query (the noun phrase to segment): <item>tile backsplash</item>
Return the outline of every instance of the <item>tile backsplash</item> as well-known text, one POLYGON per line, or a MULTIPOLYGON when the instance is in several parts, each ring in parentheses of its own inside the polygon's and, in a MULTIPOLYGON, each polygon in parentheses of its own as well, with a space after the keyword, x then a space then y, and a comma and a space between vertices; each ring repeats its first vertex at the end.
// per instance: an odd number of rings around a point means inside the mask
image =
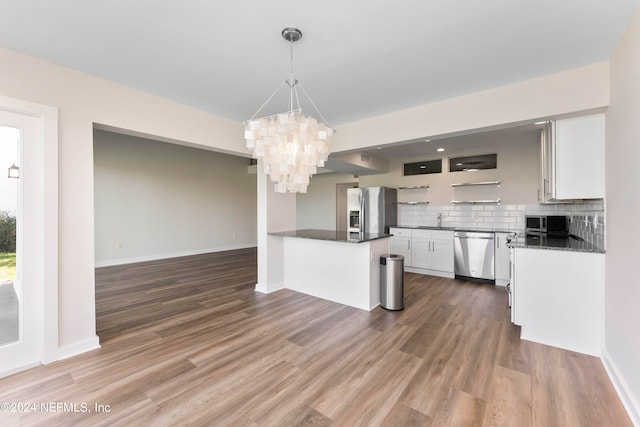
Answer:
POLYGON ((604 250, 605 223, 604 218, 604 201, 594 201, 581 203, 544 205, 536 204, 517 205, 501 204, 453 205, 440 206, 420 204, 412 205, 400 204, 398 208, 398 225, 405 226, 436 226, 438 214, 441 214, 441 227, 486 228, 501 229, 518 232, 523 232, 525 227, 524 219, 527 214, 566 215, 570 217, 570 232, 586 240, 604 250))

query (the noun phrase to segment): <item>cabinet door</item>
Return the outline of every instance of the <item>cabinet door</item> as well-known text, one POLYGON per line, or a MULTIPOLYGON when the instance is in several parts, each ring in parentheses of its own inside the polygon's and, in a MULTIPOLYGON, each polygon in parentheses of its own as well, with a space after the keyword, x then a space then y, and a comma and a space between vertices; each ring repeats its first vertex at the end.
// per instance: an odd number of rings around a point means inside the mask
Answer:
POLYGON ((431 269, 445 272, 454 273, 454 253, 453 236, 451 239, 441 240, 432 240, 432 264, 431 269))
POLYGON ((392 254, 402 255, 404 258, 404 266, 412 266, 411 240, 409 237, 395 237, 395 236, 391 238, 390 245, 390 250, 392 254))
POLYGON ((591 199, 604 198, 604 168, 603 164, 604 152, 604 114, 592 115, 560 120, 555 123, 554 159, 555 163, 555 199, 591 199))
POLYGON ((515 261, 515 249, 510 249, 511 278, 510 282, 511 300, 511 322, 518 325, 519 321, 517 314, 517 304, 518 300, 516 297, 516 284, 515 261))
POLYGON ((431 239, 420 237, 416 237, 412 239, 412 267, 423 268, 427 269, 431 268, 431 239))
POLYGON ((506 240, 509 235, 508 233, 495 233, 495 279, 509 280, 511 274, 510 267, 510 252, 506 240))

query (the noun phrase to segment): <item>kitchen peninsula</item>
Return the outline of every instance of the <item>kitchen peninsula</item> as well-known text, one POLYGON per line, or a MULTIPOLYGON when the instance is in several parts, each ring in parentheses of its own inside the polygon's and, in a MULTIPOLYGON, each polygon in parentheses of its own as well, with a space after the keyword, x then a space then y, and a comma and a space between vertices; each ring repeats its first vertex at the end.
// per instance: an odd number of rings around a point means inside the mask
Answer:
POLYGON ((281 236, 284 240, 284 285, 288 289, 369 311, 379 305, 379 278, 380 274, 379 261, 381 255, 389 253, 391 234, 353 233, 346 231, 303 229, 298 230, 268 233, 273 236, 281 236))

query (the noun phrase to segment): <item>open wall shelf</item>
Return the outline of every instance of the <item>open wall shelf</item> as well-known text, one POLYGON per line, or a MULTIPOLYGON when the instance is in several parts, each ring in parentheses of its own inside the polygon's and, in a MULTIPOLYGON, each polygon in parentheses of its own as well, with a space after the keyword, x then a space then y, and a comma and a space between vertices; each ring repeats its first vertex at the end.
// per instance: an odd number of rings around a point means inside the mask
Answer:
POLYGON ((500 204, 502 200, 498 199, 494 199, 496 200, 470 200, 466 201, 460 200, 453 200, 452 199, 451 204, 457 205, 455 204, 471 204, 469 205, 478 204, 500 204))
POLYGON ((498 186, 501 184, 500 181, 487 181, 485 182, 479 182, 459 183, 455 183, 450 185, 453 187, 457 187, 476 186, 484 186, 493 185, 498 186))

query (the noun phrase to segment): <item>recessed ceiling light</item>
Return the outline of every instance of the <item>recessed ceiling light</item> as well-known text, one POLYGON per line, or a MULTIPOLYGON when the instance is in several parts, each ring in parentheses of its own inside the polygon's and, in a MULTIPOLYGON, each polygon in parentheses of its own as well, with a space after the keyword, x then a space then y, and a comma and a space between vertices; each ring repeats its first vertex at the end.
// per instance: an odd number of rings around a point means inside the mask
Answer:
POLYGON ((432 140, 428 139, 425 139, 424 142, 429 142, 432 140))
POLYGON ((442 152, 446 150, 445 149, 441 147, 437 149, 438 152, 442 152))
POLYGON ((540 122, 535 122, 534 125, 540 125, 545 124, 548 122, 546 121, 538 121, 540 122))
POLYGON ((378 150, 380 150, 384 147, 377 147, 378 150))
POLYGON ((462 163, 456 163, 456 166, 461 166, 464 164, 462 163))
POLYGON ((426 169, 426 165, 421 165, 420 168, 422 169, 426 169))

